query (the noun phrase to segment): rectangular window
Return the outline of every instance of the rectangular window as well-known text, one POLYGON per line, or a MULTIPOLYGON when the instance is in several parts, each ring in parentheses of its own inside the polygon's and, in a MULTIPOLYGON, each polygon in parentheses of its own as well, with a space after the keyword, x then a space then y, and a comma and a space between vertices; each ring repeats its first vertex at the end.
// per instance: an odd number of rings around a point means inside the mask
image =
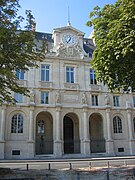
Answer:
POLYGON ((18 80, 24 80, 24 72, 25 71, 21 70, 16 69, 16 76, 18 80))
POLYGON ((66 82, 70 83, 74 83, 74 67, 66 67, 66 82))
POLYGON ((98 96, 96 95, 92 95, 92 106, 98 106, 98 96))
POLYGON ((119 96, 113 96, 113 103, 115 107, 119 107, 120 106, 119 101, 119 96))
POLYGON ((135 118, 134 116, 133 122, 134 134, 135 132, 135 118))
POLYGON ((48 101, 49 93, 47 92, 41 92, 41 104, 48 104, 49 100, 48 101))
POLYGON ((19 93, 14 93, 14 98, 17 103, 22 103, 23 101, 23 95, 19 93))
POLYGON ((94 70, 90 69, 90 84, 97 84, 95 72, 94 70))
POLYGON ((135 107, 135 95, 133 98, 133 107, 135 107))
POLYGON ((20 155, 20 150, 13 150, 12 153, 12 155, 20 155))
POLYGON ((43 65, 42 63, 41 68, 41 81, 49 81, 50 79, 49 75, 50 73, 50 65, 43 65))
POLYGON ((124 152, 124 148, 118 148, 118 152, 124 152))

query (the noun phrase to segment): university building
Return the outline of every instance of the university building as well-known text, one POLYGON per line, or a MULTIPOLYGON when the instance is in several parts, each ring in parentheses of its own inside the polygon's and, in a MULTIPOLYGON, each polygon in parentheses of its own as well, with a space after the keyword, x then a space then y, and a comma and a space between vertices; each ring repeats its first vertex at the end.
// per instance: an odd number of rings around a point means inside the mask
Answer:
POLYGON ((44 33, 37 33, 40 45, 43 40, 47 43, 46 53, 46 58, 41 62, 39 62, 39 68, 31 68, 28 72, 18 71, 16 73, 19 85, 27 87, 30 91, 30 97, 27 97, 20 94, 12 93, 17 103, 14 105, 3 103, 0 107, 0 159, 28 159, 51 157, 57 158, 72 157, 88 157, 126 155, 135 155, 135 94, 130 89, 129 93, 113 93, 109 92, 107 87, 102 83, 98 83, 96 80, 95 74, 90 65, 90 63, 95 46, 91 38, 84 38, 84 33, 70 25, 63 27, 54 29, 52 34, 44 33))

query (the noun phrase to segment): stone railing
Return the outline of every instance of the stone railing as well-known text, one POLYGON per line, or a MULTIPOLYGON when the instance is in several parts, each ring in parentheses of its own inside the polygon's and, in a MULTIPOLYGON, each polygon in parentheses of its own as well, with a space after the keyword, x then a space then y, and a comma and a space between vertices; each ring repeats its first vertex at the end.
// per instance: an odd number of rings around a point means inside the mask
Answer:
POLYGON ((52 88, 53 84, 52 82, 43 81, 39 81, 39 87, 42 88, 52 88))
POLYGON ((17 80, 18 85, 20 86, 27 87, 27 83, 28 85, 27 80, 17 80))
POLYGON ((64 88, 70 90, 79 90, 79 84, 75 83, 64 83, 64 88))
POLYGON ((102 89, 101 85, 90 85, 89 88, 90 86, 90 91, 96 91, 97 92, 102 91, 102 89))

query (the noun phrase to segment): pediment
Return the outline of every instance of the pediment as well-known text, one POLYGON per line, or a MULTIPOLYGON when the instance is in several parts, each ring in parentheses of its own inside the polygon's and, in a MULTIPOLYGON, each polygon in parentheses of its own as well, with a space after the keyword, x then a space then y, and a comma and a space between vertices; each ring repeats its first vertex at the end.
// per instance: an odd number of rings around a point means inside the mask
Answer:
POLYGON ((75 34, 77 34, 81 36, 84 36, 84 33, 81 31, 71 26, 64 26, 66 27, 55 28, 53 31, 53 33, 57 32, 62 33, 68 31, 69 33, 69 31, 75 34))

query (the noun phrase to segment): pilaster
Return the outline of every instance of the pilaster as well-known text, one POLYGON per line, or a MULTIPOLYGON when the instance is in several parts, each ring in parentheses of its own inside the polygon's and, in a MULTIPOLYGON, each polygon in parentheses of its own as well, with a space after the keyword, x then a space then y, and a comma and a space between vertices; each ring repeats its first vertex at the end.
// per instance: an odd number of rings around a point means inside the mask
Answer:
POLYGON ((57 157, 61 157, 62 155, 62 143, 63 145, 62 140, 62 132, 61 117, 61 108, 60 104, 58 105, 57 103, 56 107, 56 111, 55 112, 56 116, 55 121, 55 128, 54 126, 55 130, 54 145, 54 155, 57 157))
POLYGON ((114 155, 114 142, 112 138, 112 134, 111 123, 110 111, 111 113, 110 106, 106 106, 106 121, 107 133, 106 146, 106 150, 107 154, 112 155, 114 155))
POLYGON ((34 107, 32 106, 30 106, 29 113, 29 138, 28 136, 29 142, 32 141, 33 143, 34 139, 34 116, 33 118, 34 114, 34 107))
POLYGON ((134 151, 135 147, 135 139, 133 138, 133 134, 132 121, 132 113, 130 107, 127 108, 127 113, 128 125, 129 139, 129 145, 130 155, 134 155, 135 153, 135 149, 134 151))
POLYGON ((34 156, 34 145, 35 147, 34 138, 34 107, 32 104, 29 109, 29 126, 28 130, 29 128, 28 142, 28 155, 29 157, 27 158, 33 158, 34 156))
POLYGON ((4 155, 5 141, 5 128, 6 130, 5 125, 6 110, 6 104, 3 104, 1 108, 1 112, 0 125, 0 159, 4 159, 4 155))
POLYGON ((83 108, 83 113, 82 126, 83 134, 82 132, 83 135, 81 143, 81 153, 85 155, 86 156, 90 154, 90 145, 89 130, 89 125, 88 116, 88 112, 87 105, 84 105, 83 108))

